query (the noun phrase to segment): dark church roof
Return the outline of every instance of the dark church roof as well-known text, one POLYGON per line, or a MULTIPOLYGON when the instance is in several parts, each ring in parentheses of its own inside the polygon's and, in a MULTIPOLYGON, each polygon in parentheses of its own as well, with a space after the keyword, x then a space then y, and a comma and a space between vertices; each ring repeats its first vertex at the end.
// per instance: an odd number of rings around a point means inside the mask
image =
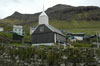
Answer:
MULTIPOLYGON (((62 35, 65 36, 61 31, 50 25, 40 24, 43 25, 44 25, 50 29, 51 31, 62 35)), ((40 25, 37 26, 37 27, 38 28, 40 25)))

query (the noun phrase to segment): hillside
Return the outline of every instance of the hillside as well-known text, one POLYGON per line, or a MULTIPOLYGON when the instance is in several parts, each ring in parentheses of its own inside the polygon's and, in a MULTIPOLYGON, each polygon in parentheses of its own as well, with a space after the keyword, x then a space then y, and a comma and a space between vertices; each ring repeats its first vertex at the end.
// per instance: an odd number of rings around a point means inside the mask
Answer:
MULTIPOLYGON (((95 6, 81 6, 77 7, 66 5, 65 5, 60 4, 56 5, 52 7, 47 9, 46 12, 50 19, 51 20, 61 20, 70 21, 74 20, 83 21, 81 20, 85 21, 84 20, 88 21, 92 21, 92 20, 96 21, 100 21, 100 8, 95 6)), ((38 21, 38 17, 40 13, 30 14, 22 14, 18 12, 16 12, 10 16, 4 19, 15 19, 23 21, 24 22, 19 24, 26 24, 28 21, 28 23, 37 22, 38 21)))
MULTIPOLYGON (((92 6, 81 6, 77 7, 66 5, 65 5, 60 4, 56 5, 52 7, 47 9, 46 12, 49 17, 50 21, 50 25, 51 25, 59 29, 63 29, 68 30, 72 32, 84 32, 90 34, 96 34, 94 33, 98 30, 100 30, 100 7, 92 6)), ((12 25, 16 24, 19 25, 23 25, 25 30, 27 31, 25 32, 29 32, 29 28, 33 26, 36 26, 38 23, 38 17, 40 13, 39 11, 39 13, 31 14, 22 14, 18 12, 15 12, 15 13, 11 15, 4 19, 0 20, 0 27, 4 27, 6 31, 7 30, 13 30, 11 29, 12 25)))

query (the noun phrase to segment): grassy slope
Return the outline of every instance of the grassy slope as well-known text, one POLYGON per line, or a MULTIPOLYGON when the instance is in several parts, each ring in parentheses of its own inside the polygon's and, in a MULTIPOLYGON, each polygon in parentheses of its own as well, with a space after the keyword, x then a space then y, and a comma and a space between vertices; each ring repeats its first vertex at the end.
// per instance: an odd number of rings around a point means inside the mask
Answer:
MULTIPOLYGON (((54 20, 52 20, 48 23, 51 23, 49 24, 59 29, 69 30, 71 32, 83 32, 89 34, 95 34, 97 30, 100 31, 100 22, 98 21, 76 21, 74 20, 70 22, 62 21, 54 20)), ((6 31, 8 30, 12 30, 12 27, 11 27, 13 24, 17 24, 22 22, 23 21, 13 20, 0 20, 0 23, 4 23, 5 24, 0 24, 0 27, 4 27, 6 31), (6 27, 5 25, 6 23, 6 27), (10 24, 11 26, 9 26, 10 24)), ((27 24, 24 25, 24 30, 25 28, 26 33, 29 33, 29 28, 33 26, 36 26, 37 25, 36 22, 34 23, 35 22, 27 24)))
POLYGON ((62 21, 63 22, 59 21, 55 20, 56 21, 51 21, 50 24, 55 27, 59 29, 63 29, 68 30, 71 32, 83 32, 89 34, 95 34, 97 30, 100 31, 100 22, 90 21, 91 22, 83 21, 82 22, 80 21, 81 22, 77 21, 68 22, 62 21))
MULTIPOLYGON (((67 30, 71 32, 78 32, 83 33, 81 32, 85 33, 90 34, 88 35, 95 34, 97 30, 100 31, 100 22, 98 21, 81 21, 83 22, 79 21, 74 21, 68 22, 64 21, 52 20, 49 22, 50 24, 51 25, 58 29, 67 30)), ((32 24, 28 24, 24 26, 27 27, 25 26, 29 26, 26 28, 25 28, 27 32, 28 30, 29 32, 29 27, 34 26, 38 25, 34 23, 32 24)))
MULTIPOLYGON (((48 23, 50 23, 50 25, 54 26, 56 28, 70 31, 71 32, 78 32, 82 33, 83 32, 89 34, 89 35, 94 34, 95 34, 97 30, 100 31, 100 22, 90 21, 92 22, 82 21, 83 22, 79 21, 81 22, 77 21, 79 22, 75 21, 69 22, 64 21, 52 20, 48 23)), ((33 26, 36 26, 38 24, 36 22, 34 23, 35 22, 27 24, 24 25, 24 29, 26 34, 24 38, 24 42, 31 42, 31 36, 29 34, 29 28, 33 26)), ((8 39, 11 40, 12 40, 12 34, 7 32, 0 32, 0 38, 2 42, 6 41, 7 43, 8 39), (5 41, 2 41, 3 40, 5 41)), ((12 25, 13 20, 12 22, 11 20, 11 22, 7 24, 4 22, 2 20, 2 23, 5 23, 3 24, 0 24, 0 27, 4 27, 5 29, 3 30, 8 31, 12 31, 12 27, 11 27, 14 23, 12 25)), ((16 24, 16 21, 15 23, 16 24)), ((1 21, 0 22, 1 23, 1 21)))
POLYGON ((15 24, 19 23, 21 21, 15 20, 3 19, 5 20, 0 20, 0 27, 3 27, 4 29, 4 31, 11 31, 12 29, 12 25, 15 24))

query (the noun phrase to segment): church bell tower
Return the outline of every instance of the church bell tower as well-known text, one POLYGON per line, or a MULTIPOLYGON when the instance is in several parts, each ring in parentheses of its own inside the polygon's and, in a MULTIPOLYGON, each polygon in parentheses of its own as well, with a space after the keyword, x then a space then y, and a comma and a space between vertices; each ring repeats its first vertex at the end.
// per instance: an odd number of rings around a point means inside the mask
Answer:
POLYGON ((43 9, 42 13, 39 15, 39 26, 40 24, 44 24, 48 25, 49 23, 48 24, 49 20, 49 19, 47 15, 44 10, 44 6, 43 9))

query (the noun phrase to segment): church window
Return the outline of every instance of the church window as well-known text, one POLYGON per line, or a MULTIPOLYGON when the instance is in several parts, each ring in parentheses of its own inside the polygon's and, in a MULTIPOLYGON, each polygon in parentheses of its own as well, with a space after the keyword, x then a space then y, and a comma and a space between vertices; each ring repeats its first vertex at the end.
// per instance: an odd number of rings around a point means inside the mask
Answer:
POLYGON ((44 31, 44 27, 42 27, 44 26, 40 27, 40 32, 43 32, 44 31))

